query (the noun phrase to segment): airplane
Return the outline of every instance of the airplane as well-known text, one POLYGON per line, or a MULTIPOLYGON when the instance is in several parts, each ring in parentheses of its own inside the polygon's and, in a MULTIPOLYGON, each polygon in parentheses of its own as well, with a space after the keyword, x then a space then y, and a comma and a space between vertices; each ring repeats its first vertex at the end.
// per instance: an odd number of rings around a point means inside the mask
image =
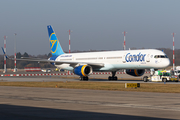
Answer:
POLYGON ((34 61, 41 62, 46 62, 50 63, 54 65, 58 68, 70 71, 79 76, 81 81, 88 81, 88 76, 92 74, 94 72, 111 72, 112 74, 113 75, 108 77, 108 80, 118 80, 117 76, 115 76, 117 70, 118 71, 124 69, 126 70, 126 74, 137 77, 137 76, 141 76, 145 73, 145 69, 161 69, 165 68, 170 65, 170 61, 166 54, 163 51, 155 49, 150 49, 128 50, 112 51, 94 52, 72 53, 65 53, 62 48, 58 39, 51 25, 47 26, 49 37, 50 47, 52 55, 53 56, 48 59, 27 58, 15 59, 18 60, 34 61))

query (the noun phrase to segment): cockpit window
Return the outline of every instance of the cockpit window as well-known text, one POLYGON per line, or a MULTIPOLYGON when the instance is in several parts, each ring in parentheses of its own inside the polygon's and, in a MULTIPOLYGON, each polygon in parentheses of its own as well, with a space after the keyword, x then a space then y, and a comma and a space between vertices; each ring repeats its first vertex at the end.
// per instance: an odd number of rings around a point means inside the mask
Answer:
POLYGON ((154 58, 168 58, 167 55, 155 55, 154 58))

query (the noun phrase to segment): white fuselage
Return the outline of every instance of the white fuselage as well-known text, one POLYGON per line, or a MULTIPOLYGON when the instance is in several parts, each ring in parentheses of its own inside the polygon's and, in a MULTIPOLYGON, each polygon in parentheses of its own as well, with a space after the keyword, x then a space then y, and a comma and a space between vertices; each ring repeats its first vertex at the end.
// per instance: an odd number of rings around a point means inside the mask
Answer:
MULTIPOLYGON (((74 53, 63 54, 57 57, 55 61, 67 61, 78 62, 79 64, 90 63, 103 63, 104 65, 103 67, 95 68, 93 68, 93 71, 116 71, 122 69, 156 69, 165 68, 170 65, 170 61, 167 57, 164 52, 159 50, 153 49, 143 49, 139 50, 132 50, 114 51, 94 52, 74 53)), ((71 70, 71 71, 75 68, 67 64, 62 64, 60 65, 55 65, 56 67, 61 68, 67 70, 71 70)))

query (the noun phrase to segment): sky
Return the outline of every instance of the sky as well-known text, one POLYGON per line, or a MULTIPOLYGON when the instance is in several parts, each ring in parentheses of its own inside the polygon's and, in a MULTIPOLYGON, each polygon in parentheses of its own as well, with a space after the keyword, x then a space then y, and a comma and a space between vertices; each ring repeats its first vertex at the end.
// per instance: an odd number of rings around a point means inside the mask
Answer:
MULTIPOLYGON (((123 46, 124 36, 122 32, 126 31, 126 48, 148 48, 173 48, 173 37, 171 33, 176 33, 174 40, 175 40, 175 48, 180 50, 180 6, 180 0, 0 0, 0 47, 4 47, 4 36, 7 35, 7 55, 14 55, 14 45, 16 40, 16 51, 22 53, 26 52, 31 55, 48 54, 50 51, 50 47, 47 29, 47 25, 52 25, 64 51, 69 51, 69 36, 68 29, 72 30, 71 35, 71 51, 105 50, 122 50, 123 46), (14 33, 18 34, 15 37, 14 33)), ((1 51, 0 54, 4 54, 1 51)))

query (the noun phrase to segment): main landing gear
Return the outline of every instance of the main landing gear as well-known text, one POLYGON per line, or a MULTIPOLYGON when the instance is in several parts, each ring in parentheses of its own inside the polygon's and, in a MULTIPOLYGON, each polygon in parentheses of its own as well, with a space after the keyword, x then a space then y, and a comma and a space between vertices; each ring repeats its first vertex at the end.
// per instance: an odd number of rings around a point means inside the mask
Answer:
MULTIPOLYGON (((117 81, 118 79, 116 75, 115 77, 116 71, 112 71, 112 76, 109 76, 108 79, 110 81, 117 81)), ((81 76, 79 77, 80 81, 88 81, 89 78, 84 76, 81 76)))
POLYGON ((80 81, 88 81, 88 77, 82 76, 80 76, 80 81))
POLYGON ((108 79, 110 81, 117 81, 118 79, 116 75, 115 77, 116 71, 112 71, 112 76, 109 76, 108 79))

